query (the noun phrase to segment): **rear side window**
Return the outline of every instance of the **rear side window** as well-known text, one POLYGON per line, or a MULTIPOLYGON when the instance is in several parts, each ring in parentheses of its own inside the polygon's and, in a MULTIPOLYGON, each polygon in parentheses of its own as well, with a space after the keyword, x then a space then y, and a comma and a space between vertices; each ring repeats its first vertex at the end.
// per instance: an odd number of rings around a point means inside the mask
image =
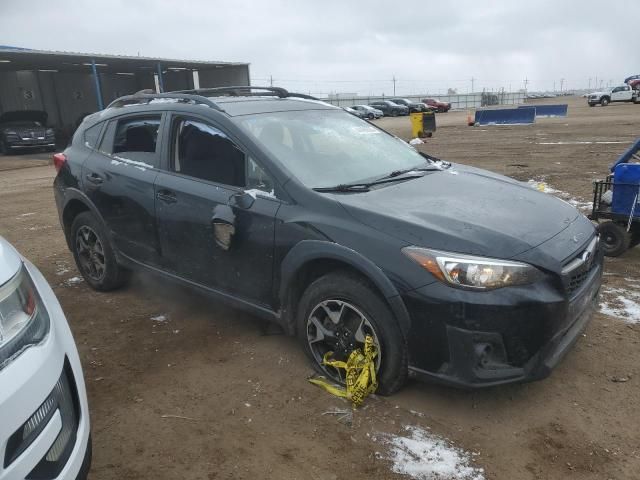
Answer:
POLYGON ((103 125, 103 123, 101 122, 85 130, 84 135, 84 140, 85 146, 92 149, 96 148, 103 125))
POLYGON ((110 122, 106 132, 105 139, 102 143, 100 150, 117 158, 146 163, 155 166, 157 165, 158 151, 158 136, 161 120, 161 115, 154 116, 134 117, 128 117, 110 122))

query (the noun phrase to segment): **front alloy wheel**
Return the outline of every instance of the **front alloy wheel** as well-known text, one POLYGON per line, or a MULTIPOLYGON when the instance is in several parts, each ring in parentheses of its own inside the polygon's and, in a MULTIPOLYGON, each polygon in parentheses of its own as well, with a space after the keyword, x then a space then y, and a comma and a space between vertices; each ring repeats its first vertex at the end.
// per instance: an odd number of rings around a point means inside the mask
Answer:
POLYGON ((309 348, 316 362, 327 375, 335 381, 344 384, 346 379, 343 371, 323 364, 324 355, 329 351, 333 352, 332 359, 343 361, 347 360, 351 352, 357 348, 363 350, 366 336, 371 335, 378 351, 375 361, 376 372, 380 368, 382 353, 377 333, 371 323, 357 307, 348 302, 337 299, 329 299, 318 304, 312 311, 307 320, 307 340, 309 348))
POLYGON ((103 246, 96 232, 87 225, 83 225, 77 230, 76 237, 76 248, 81 270, 94 281, 99 282, 103 279, 106 270, 105 265, 105 255, 103 246))

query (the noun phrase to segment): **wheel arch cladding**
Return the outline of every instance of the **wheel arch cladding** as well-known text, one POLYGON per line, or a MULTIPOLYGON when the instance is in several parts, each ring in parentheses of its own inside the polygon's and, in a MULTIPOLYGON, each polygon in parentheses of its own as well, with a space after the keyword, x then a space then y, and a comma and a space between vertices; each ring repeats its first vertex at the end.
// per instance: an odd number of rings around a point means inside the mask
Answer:
POLYGON ((290 333, 294 333, 297 303, 307 286, 316 279, 332 271, 343 269, 356 273, 368 281, 374 289, 380 293, 392 311, 404 335, 408 334, 411 324, 409 314, 399 293, 393 284, 380 268, 370 260, 351 249, 335 243, 315 240, 304 240, 295 245, 289 252, 281 264, 281 277, 278 295, 284 311, 286 326, 290 333))
POLYGON ((63 223, 64 232, 68 243, 70 242, 70 233, 71 227, 75 218, 81 213, 85 211, 91 211, 89 207, 81 199, 73 198, 67 202, 64 208, 62 217, 63 223))

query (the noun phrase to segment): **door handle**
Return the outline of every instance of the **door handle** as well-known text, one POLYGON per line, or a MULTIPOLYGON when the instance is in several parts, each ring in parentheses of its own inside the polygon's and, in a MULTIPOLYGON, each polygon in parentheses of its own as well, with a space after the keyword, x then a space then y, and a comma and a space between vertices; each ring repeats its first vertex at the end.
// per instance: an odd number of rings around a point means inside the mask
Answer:
POLYGON ((164 190, 160 190, 156 195, 157 199, 169 204, 174 203, 178 202, 177 201, 175 194, 171 192, 164 190))
POLYGON ((91 173, 86 175, 86 179, 90 182, 97 185, 103 183, 103 178, 99 175, 95 173, 91 173))

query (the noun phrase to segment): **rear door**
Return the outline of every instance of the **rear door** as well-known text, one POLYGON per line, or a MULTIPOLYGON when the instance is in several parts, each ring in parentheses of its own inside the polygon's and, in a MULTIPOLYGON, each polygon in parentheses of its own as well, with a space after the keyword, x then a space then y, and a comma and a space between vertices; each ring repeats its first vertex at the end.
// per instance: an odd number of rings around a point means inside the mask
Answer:
POLYGON ((134 260, 151 265, 157 265, 158 257, 158 244, 156 235, 154 183, 157 175, 160 155, 162 114, 128 115, 109 120, 99 148, 92 153, 83 164, 82 177, 85 192, 99 211, 111 235, 116 247, 121 253, 134 260))
POLYGON ((161 244, 163 269, 204 286, 264 305, 271 305, 274 244, 275 218, 280 202, 273 192, 274 184, 263 168, 235 141, 217 125, 206 119, 177 113, 171 117, 168 129, 168 146, 163 170, 158 174, 155 186, 158 235, 161 244))

